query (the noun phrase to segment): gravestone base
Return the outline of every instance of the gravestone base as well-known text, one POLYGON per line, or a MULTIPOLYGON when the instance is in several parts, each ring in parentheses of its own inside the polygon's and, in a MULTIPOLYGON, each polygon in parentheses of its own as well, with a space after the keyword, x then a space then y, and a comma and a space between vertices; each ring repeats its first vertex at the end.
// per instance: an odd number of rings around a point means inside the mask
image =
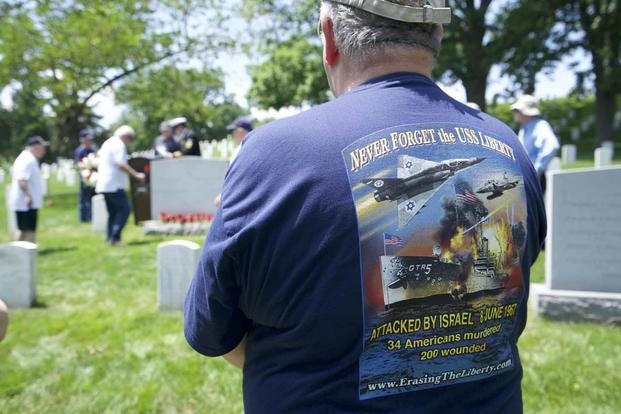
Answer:
POLYGON ((614 325, 621 325, 621 293, 613 293, 561 290, 552 289, 542 284, 531 284, 531 302, 534 306, 537 313, 553 320, 577 322, 593 322, 614 325))
POLYGON ((92 197, 91 202, 92 217, 91 224, 93 231, 96 233, 106 234, 107 232, 108 213, 104 197, 101 193, 92 197))

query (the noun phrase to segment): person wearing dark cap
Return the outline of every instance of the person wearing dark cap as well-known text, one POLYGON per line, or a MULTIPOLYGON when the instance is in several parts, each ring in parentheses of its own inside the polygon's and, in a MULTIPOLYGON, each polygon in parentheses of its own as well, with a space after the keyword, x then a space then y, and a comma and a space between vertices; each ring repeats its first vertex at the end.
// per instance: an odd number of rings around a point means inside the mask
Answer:
POLYGON ((244 413, 256 413, 492 413, 515 414, 522 413, 521 368, 517 342, 525 326, 530 268, 540 251, 546 230, 545 212, 536 174, 514 132, 506 125, 449 97, 429 78, 451 13, 444 0, 323 0, 319 25, 323 47, 323 63, 334 100, 292 117, 275 121, 253 131, 226 175, 221 200, 185 301, 185 338, 196 351, 207 356, 221 356, 243 369, 244 413))
POLYGON ((11 171, 12 177, 12 182, 9 195, 9 203, 12 210, 16 212, 18 230, 15 236, 15 240, 22 241, 36 242, 36 233, 38 217, 38 210, 43 206, 42 182, 39 163, 44 156, 49 143, 39 136, 34 136, 27 139, 26 147, 17 158, 14 163, 11 171))
POLYGON ((231 157, 230 161, 232 162, 237 156, 241 147, 242 143, 244 139, 253 129, 253 125, 250 117, 240 116, 227 126, 227 130, 231 135, 236 145, 236 147, 231 157))
POLYGON ((162 122, 159 129, 161 134, 155 139, 154 144, 155 155, 158 157, 169 158, 173 158, 181 155, 181 146, 173 135, 173 129, 169 123, 170 122, 162 122))
MULTIPOLYGON (((95 194, 94 187, 80 180, 79 202, 78 206, 80 221, 86 223, 91 221, 92 208, 91 199, 95 194)), ((84 129, 79 133, 80 145, 74 150, 74 160, 77 166, 89 155, 97 152, 97 148, 95 144, 93 133, 90 129, 84 129)))
POLYGON ((182 156, 200 156, 201 154, 200 146, 198 138, 194 132, 187 127, 187 119, 184 117, 179 117, 171 120, 169 125, 173 128, 175 140, 180 143, 182 156))

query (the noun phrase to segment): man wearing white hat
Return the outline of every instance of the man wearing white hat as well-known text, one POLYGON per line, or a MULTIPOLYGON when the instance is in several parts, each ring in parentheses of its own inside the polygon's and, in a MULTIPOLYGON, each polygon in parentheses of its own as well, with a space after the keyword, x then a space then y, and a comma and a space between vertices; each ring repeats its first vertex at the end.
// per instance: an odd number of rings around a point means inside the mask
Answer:
POLYGON ((560 147, 559 141, 550 124, 544 119, 540 117, 541 113, 538 100, 534 96, 528 95, 523 95, 511 106, 514 116, 514 120, 520 124, 520 130, 518 134, 518 138, 524 147, 538 174, 542 189, 545 193, 546 184, 545 173, 550 162, 557 153, 560 147))
POLYGON ((207 356, 221 356, 243 369, 244 413, 256 413, 424 413, 522 413, 521 370, 517 342, 525 326, 530 267, 540 251, 546 227, 543 203, 535 172, 514 132, 501 122, 450 98, 430 79, 434 61, 439 52, 443 30, 452 15, 444 0, 323 0, 319 25, 323 46, 323 62, 330 87, 336 99, 295 116, 270 123, 251 131, 225 179, 221 200, 185 302, 185 338, 196 351, 207 356), (505 174, 519 184, 501 192, 493 185, 506 181, 505 174))
POLYGON ((181 153, 185 156, 200 156, 201 154, 199 140, 195 133, 187 127, 187 119, 184 117, 179 117, 171 120, 170 125, 173 129, 174 133, 174 137, 181 146, 181 153))
POLYGON ((131 210, 125 189, 128 183, 127 176, 129 175, 140 181, 145 180, 145 174, 135 171, 128 163, 127 145, 132 142, 135 136, 135 131, 129 126, 125 125, 118 128, 110 138, 105 141, 98 153, 99 157, 98 178, 96 186, 96 192, 104 195, 109 217, 107 227, 107 243, 112 246, 121 246, 121 234, 130 214, 131 210))

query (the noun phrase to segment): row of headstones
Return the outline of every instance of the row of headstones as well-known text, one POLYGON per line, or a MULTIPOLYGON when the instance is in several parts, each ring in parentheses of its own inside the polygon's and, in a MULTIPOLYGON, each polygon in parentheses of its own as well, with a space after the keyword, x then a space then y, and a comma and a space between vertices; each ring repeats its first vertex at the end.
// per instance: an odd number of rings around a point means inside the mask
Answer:
MULTIPOLYGON (((595 168, 599 168, 611 165, 614 157, 614 142, 606 142, 594 151, 595 168)), ((561 162, 564 164, 574 164, 577 160, 577 149, 576 145, 567 144, 569 145, 563 145, 561 149, 561 162)))
MULTIPOLYGON (((192 242, 179 240, 159 244, 157 252, 158 285, 157 296, 160 310, 179 310, 183 309, 184 300, 198 263, 200 252, 200 246, 192 242)), ((0 246, 0 296, 10 307, 19 308, 31 307, 35 302, 36 298, 37 263, 37 245, 26 242, 14 242, 0 246)))

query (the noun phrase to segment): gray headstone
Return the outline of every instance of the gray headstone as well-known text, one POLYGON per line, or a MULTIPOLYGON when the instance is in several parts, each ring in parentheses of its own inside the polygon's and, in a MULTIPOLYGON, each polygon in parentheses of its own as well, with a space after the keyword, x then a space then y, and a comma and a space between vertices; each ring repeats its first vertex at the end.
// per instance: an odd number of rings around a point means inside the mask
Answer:
POLYGON ((91 200, 92 218, 92 223, 91 221, 93 232, 107 234, 108 213, 105 202, 104 196, 100 194, 94 196, 91 200))
POLYGON ((220 193, 229 162, 220 160, 208 160, 197 157, 184 157, 177 159, 156 160, 151 163, 151 209, 152 219, 159 219, 161 212, 172 214, 205 213, 215 213, 216 209, 214 199, 220 193))
POLYGON ((546 285, 552 289, 621 293, 621 216, 621 168, 608 168, 606 169, 589 169, 559 172, 548 175, 548 187, 546 195, 546 209, 548 213, 548 235, 546 247, 546 285))
POLYGON ((200 246, 193 242, 177 240, 160 244, 158 247, 157 257, 158 279, 158 302, 161 310, 182 310, 186 295, 197 266, 200 254, 200 246))
POLYGON ((577 158, 577 147, 574 145, 563 145, 562 148, 562 162, 566 164, 572 164, 576 162, 577 158))
POLYGON ((27 242, 15 242, 8 244, 0 245, 0 275, 0 296, 7 304, 10 307, 16 308, 29 307, 33 304, 36 296, 36 278, 37 270, 36 263, 37 247, 35 244, 27 242))
POLYGON ((5 202, 7 218, 7 228, 10 235, 14 236, 17 231, 17 220, 15 212, 11 208, 9 200, 11 186, 7 185, 5 189, 5 202))

